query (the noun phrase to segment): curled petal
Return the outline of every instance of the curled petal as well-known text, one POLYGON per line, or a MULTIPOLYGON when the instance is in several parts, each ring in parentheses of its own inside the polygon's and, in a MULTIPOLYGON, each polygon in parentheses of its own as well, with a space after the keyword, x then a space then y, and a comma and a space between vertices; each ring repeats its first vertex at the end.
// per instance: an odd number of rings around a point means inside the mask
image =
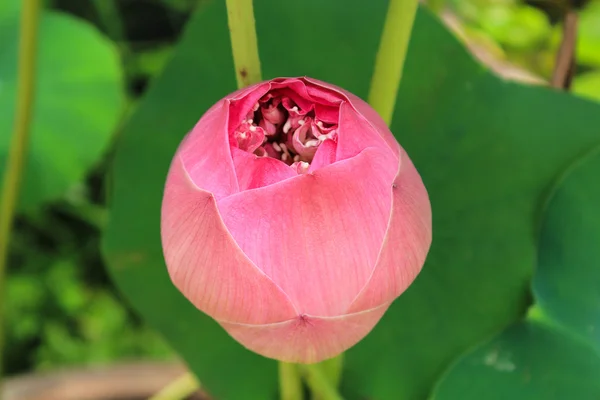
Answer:
POLYGON ((315 79, 309 79, 305 78, 306 83, 307 93, 317 102, 321 104, 327 104, 331 106, 339 106, 345 99, 345 93, 341 93, 335 86, 322 81, 319 81, 315 79))
POLYGON ((261 108, 261 113, 263 118, 267 121, 272 124, 279 124, 284 122, 285 116, 283 112, 279 107, 280 103, 280 99, 274 99, 271 104, 267 107, 261 108))
POLYGON ((431 208, 426 190, 416 169, 406 153, 402 149, 400 170, 394 181, 393 191, 392 210, 388 229, 373 274, 365 286, 347 311, 354 312, 390 302, 404 292, 417 276, 423 265, 432 240, 431 215, 431 208))
POLYGON ((214 196, 207 192, 196 187, 187 175, 180 157, 176 156, 170 171, 162 207, 161 230, 163 250, 169 273, 174 284, 197 308, 218 320, 252 324, 261 324, 285 321, 298 315, 288 298, 263 272, 254 265, 241 250, 227 231, 217 209, 214 196))
POLYGON ((265 133, 262 127, 258 126, 249 125, 248 123, 243 123, 238 130, 235 131, 233 137, 235 141, 234 146, 237 145, 237 148, 252 153, 262 145, 265 138, 265 133))
POLYGON ((339 115, 338 107, 332 107, 320 104, 315 104, 315 114, 316 118, 327 123, 332 124, 337 124, 339 115))
POLYGON ((356 112, 350 103, 346 102, 340 106, 340 119, 338 133, 338 142, 336 160, 342 160, 353 157, 365 148, 370 147, 380 148, 390 150, 388 146, 380 135, 370 123, 362 116, 356 112))
POLYGON ((319 146, 312 161, 310 165, 310 172, 312 172, 322 168, 335 162, 336 151, 337 145, 334 140, 327 139, 319 146))
POLYGON ((277 129, 276 125, 275 125, 267 120, 266 119, 262 119, 259 124, 259 125, 265 132, 266 136, 271 136, 275 134, 277 129))
POLYGON ((289 98, 302 110, 308 111, 313 107, 314 101, 308 93, 306 89, 306 84, 303 79, 295 78, 287 78, 289 79, 275 80, 271 81, 271 88, 279 94, 289 98))
POLYGON ((336 316, 345 311, 370 276, 381 246, 390 215, 392 183, 398 162, 388 148, 385 152, 370 148, 353 158, 332 164, 322 169, 258 189, 242 192, 220 200, 218 206, 225 224, 246 255, 290 297, 298 312, 316 316, 336 316))
POLYGON ((303 125, 299 126, 294 132, 292 139, 292 145, 295 151, 304 159, 312 159, 312 158, 316 152, 320 142, 319 140, 313 138, 311 139, 308 135, 311 128, 311 121, 306 121, 303 125))
POLYGON ((283 180, 293 177, 297 175, 292 168, 281 161, 277 159, 269 157, 257 157, 256 155, 248 153, 239 149, 233 148, 232 154, 238 180, 238 184, 241 191, 258 188, 276 183, 283 180))
POLYGON ((302 161, 297 161, 299 162, 294 162, 290 167, 298 174, 303 174, 308 172, 310 165, 309 163, 302 161))
POLYGON ((323 121, 319 120, 315 120, 317 121, 312 121, 312 129, 316 134, 315 136, 321 140, 330 139, 337 137, 337 125, 333 125, 327 126, 324 125, 323 121))
POLYGON ((238 90, 225 98, 225 102, 229 107, 229 113, 227 133, 230 134, 234 131, 252 110, 255 109, 256 105, 260 98, 268 92, 270 85, 267 81, 253 86, 238 90))
POLYGON ((374 109, 363 100, 357 96, 337 86, 312 78, 304 77, 305 80, 313 84, 328 88, 330 91, 334 91, 340 96, 346 99, 358 113, 362 114, 383 139, 396 155, 399 156, 400 152, 400 146, 390 131, 386 123, 374 109))
POLYGON ((221 323, 224 329, 233 337, 249 349, 265 356, 287 362, 298 363, 316 363, 335 356, 351 347, 369 333, 390 305, 386 304, 377 308, 356 313, 335 317, 317 317, 302 315, 291 320, 276 324, 262 325, 252 325, 221 323))

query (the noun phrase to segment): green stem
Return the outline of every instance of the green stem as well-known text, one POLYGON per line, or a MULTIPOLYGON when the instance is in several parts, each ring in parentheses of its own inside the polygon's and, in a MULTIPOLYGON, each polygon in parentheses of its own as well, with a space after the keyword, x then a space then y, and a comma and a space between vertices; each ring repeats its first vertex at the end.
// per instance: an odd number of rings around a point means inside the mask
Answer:
POLYGON ((335 387, 331 383, 323 369, 321 364, 307 364, 305 365, 298 365, 301 370, 307 384, 314 396, 320 400, 344 400, 338 393, 335 387))
MULTIPOLYGON (((28 145, 34 93, 35 77, 35 68, 38 24, 40 9, 40 0, 23 0, 22 5, 20 28, 20 36, 18 60, 18 74, 15 125, 9 152, 3 183, 0 202, 0 299, 4 299, 4 279, 7 261, 8 245, 26 159, 28 145)), ((3 321, 5 304, 0 304, 0 326, 3 327, 3 321)), ((3 332, 0 328, 0 360, 4 341, 3 332)))
POLYGON ((339 386, 341 380, 342 374, 343 362, 343 358, 344 352, 336 357, 327 360, 320 363, 322 369, 327 379, 335 389, 339 386))
POLYGON ((303 400, 303 391, 301 379, 297 365, 292 363, 279 362, 279 373, 280 395, 280 400, 303 400))
POLYGON ((182 400, 187 398, 198 390, 201 387, 195 377, 190 373, 186 373, 186 374, 168 384, 168 385, 156 394, 149 398, 148 400, 182 400))
POLYGON ((392 119, 397 93, 401 80, 404 63, 419 0, 390 0, 386 18, 374 69, 368 101, 371 105, 389 125, 392 119))
POLYGON ((445 7, 446 0, 428 0, 426 3, 431 11, 432 11, 437 14, 441 14, 445 7))
POLYGON ((254 18, 252 0, 228 0, 226 1, 230 34, 238 88, 242 88, 261 81, 261 72, 254 18))

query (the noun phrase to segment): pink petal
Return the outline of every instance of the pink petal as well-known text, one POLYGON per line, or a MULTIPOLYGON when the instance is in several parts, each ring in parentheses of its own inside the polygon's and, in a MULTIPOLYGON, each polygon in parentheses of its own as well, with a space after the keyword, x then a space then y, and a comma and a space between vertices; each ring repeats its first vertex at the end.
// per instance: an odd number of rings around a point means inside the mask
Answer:
POLYGON ((300 109, 307 111, 313 106, 314 102, 312 98, 308 94, 304 81, 296 78, 282 80, 281 82, 272 82, 271 85, 272 89, 277 89, 278 93, 286 97, 288 97, 296 103, 300 109))
POLYGON ((336 151, 337 145, 334 140, 326 139, 318 148, 312 161, 310 165, 309 173, 322 168, 335 162, 336 151))
POLYGON ((308 94, 316 101, 323 104, 336 105, 340 105, 342 102, 347 100, 344 95, 330 87, 334 86, 322 81, 320 81, 307 79, 305 80, 308 94))
POLYGON ((427 192, 417 171, 406 153, 401 149, 401 161, 400 170, 394 181, 392 209, 388 231, 372 277, 353 303, 347 312, 355 312, 388 303, 404 292, 417 276, 423 265, 432 240, 431 215, 431 210, 427 192))
POLYGON ((276 183, 285 179, 291 178, 297 175, 295 171, 283 162, 277 159, 269 157, 258 157, 255 155, 236 148, 231 149, 240 191, 251 189, 258 188, 276 183))
POLYGON ((386 124, 377 112, 366 102, 357 96, 337 86, 312 78, 305 77, 304 79, 312 84, 321 86, 333 91, 346 98, 357 112, 363 115, 394 152, 396 155, 400 155, 400 146, 386 124))
POLYGON ((295 130, 292 136, 292 146, 295 151, 302 157, 306 159, 312 158, 315 154, 320 143, 317 139, 309 139, 308 135, 310 130, 312 129, 312 121, 309 117, 306 121, 295 130))
POLYGON ((222 327, 233 337, 249 349, 267 357, 274 358, 282 361, 296 363, 312 363, 319 362, 337 355, 351 347, 367 335, 379 320, 390 305, 386 304, 377 308, 357 313, 345 315, 338 317, 315 317, 304 315, 291 320, 276 324, 262 325, 248 325, 225 323, 221 323, 222 327))
POLYGON ((336 316, 345 311, 371 274, 385 234, 391 209, 392 182, 397 169, 397 161, 389 149, 382 150, 370 148, 351 159, 335 163, 311 173, 295 177, 267 187, 238 193, 219 201, 218 206, 226 226, 247 256, 288 295, 299 312, 316 316, 336 316))
POLYGON ((240 323, 261 324, 285 321, 298 315, 287 296, 261 271, 247 258, 227 231, 219 214, 214 196, 210 193, 195 186, 186 172, 181 158, 176 156, 168 176, 162 208, 161 229, 164 254, 170 276, 175 285, 195 306, 215 319, 240 323))
POLYGON ((229 195, 238 191, 238 185, 229 147, 229 138, 227 133, 228 105, 226 101, 220 101, 207 111, 193 129, 185 138, 179 148, 178 153, 184 165, 185 169, 196 186, 214 194, 217 199, 229 195), (220 166, 215 169, 215 165, 220 166))
POLYGON ((270 81, 263 81, 253 85, 249 86, 236 90, 228 95, 223 99, 230 100, 239 100, 257 91, 261 92, 265 92, 269 90, 270 86, 270 81))
POLYGON ((279 107, 280 103, 281 103, 280 99, 275 99, 269 106, 261 108, 261 112, 264 121, 268 121, 271 125, 275 124, 279 124, 284 122, 285 116, 283 112, 279 107))
POLYGON ((315 104, 315 115, 316 119, 323 121, 330 124, 337 124, 339 119, 339 112, 338 107, 331 107, 320 104, 315 104))
POLYGON ((343 160, 354 156, 367 147, 384 148, 389 150, 389 146, 385 142, 381 136, 371 124, 362 116, 356 112, 350 103, 346 102, 340 106, 340 110, 338 134, 338 142, 336 160, 343 160))
POLYGON ((344 91, 356 111, 363 115, 378 132, 384 140, 397 156, 401 153, 401 148, 398 142, 388 127, 388 126, 378 113, 367 103, 352 93, 344 91))
POLYGON ((235 148, 236 147, 247 152, 252 153, 260 147, 265 139, 265 132, 262 127, 249 125, 248 123, 243 123, 238 130, 235 131, 232 138, 234 142, 232 147, 235 148))
POLYGON ((270 87, 269 82, 264 82, 239 90, 227 96, 225 101, 230 105, 229 111, 228 128, 227 132, 230 133, 234 131, 241 123, 245 119, 247 115, 253 108, 260 98, 268 92, 270 87))

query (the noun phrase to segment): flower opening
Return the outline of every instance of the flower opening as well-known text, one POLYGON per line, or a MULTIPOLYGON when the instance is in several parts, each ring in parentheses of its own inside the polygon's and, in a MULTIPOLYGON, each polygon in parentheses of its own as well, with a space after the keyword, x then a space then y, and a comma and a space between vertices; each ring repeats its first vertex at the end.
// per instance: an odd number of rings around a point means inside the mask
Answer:
POLYGON ((299 174, 307 172, 318 148, 325 140, 337 141, 338 122, 325 121, 318 118, 313 104, 305 108, 295 102, 289 97, 275 89, 265 94, 254 106, 241 123, 230 135, 230 144, 244 151, 254 154, 259 157, 270 157, 281 161, 290 166, 299 174))

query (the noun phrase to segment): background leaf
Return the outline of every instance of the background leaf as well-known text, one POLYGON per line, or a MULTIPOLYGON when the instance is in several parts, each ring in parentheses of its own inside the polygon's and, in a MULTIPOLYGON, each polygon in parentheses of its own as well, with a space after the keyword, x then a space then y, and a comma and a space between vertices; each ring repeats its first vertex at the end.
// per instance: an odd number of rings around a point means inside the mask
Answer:
POLYGON ((113 164, 113 183, 109 222, 105 236, 104 247, 111 273, 117 284, 129 298, 134 306, 152 326, 158 329, 216 397, 221 399, 274 398, 277 388, 276 366, 274 362, 258 356, 244 349, 230 338, 214 321, 194 308, 171 284, 162 257, 159 229, 160 207, 164 182, 170 161, 180 140, 193 126, 203 112, 226 93, 235 90, 235 79, 231 57, 224 1, 213 1, 202 6, 190 22, 171 60, 160 77, 155 80, 147 95, 124 128, 113 164))
MULTIPOLYGON (((587 127, 600 124, 600 108, 595 104, 544 88, 529 88, 503 82, 475 63, 464 49, 436 18, 421 8, 418 14, 392 129, 417 165, 430 192, 434 215, 434 243, 426 266, 414 285, 393 306, 371 334, 347 353, 342 387, 348 399, 413 399, 426 397, 439 374, 459 354, 521 317, 527 307, 534 255, 534 221, 539 200, 555 175, 600 138, 587 127)), ((172 59, 126 127, 115 160, 111 215, 104 248, 116 282, 146 319, 164 334, 214 396, 221 399, 274 398, 277 388, 274 362, 245 351, 211 320, 190 306, 170 283, 160 252, 159 221, 161 196, 168 165, 179 141, 210 105, 235 88, 223 1, 205 3, 190 23, 172 59)), ((274 0, 255 3, 255 9, 264 77, 307 75, 334 83, 365 97, 386 8, 385 2, 373 2, 367 9, 361 1, 307 1, 282 5, 274 0)))
MULTIPOLYGON (((114 46, 89 24, 69 16, 54 12, 44 12, 41 19, 37 66, 35 103, 33 113, 31 145, 25 180, 19 204, 19 208, 30 210, 42 202, 60 197, 71 185, 81 181, 86 171, 97 162, 107 147, 113 130, 120 116, 124 102, 122 76, 119 58, 114 46)), ((18 13, 4 4, 3 15, 0 20, 0 111, 0 165, 4 167, 14 119, 17 77, 18 13)), ((6 4, 15 3, 9 0, 6 4)))
POLYGON ((542 227, 540 240, 537 271, 533 281, 533 288, 537 305, 544 315, 590 343, 600 354, 600 245, 600 211, 598 207, 600 203, 600 186, 597 181, 600 174, 600 153, 597 151, 577 164, 560 185, 549 204, 542 227))
POLYGON ((502 400, 506 399, 549 400, 576 399, 581 400, 592 400, 600 398, 600 382, 598 378, 600 371, 600 358, 585 345, 553 328, 530 321, 513 326, 496 338, 466 355, 459 362, 441 382, 431 400, 471 399, 502 400))
POLYGON ((541 199, 556 175, 592 145, 600 142, 600 136, 588 127, 600 124, 600 108, 595 104, 543 87, 527 87, 503 81, 477 66, 459 45, 435 19, 422 11, 417 19, 392 129, 413 159, 423 178, 431 197, 433 213, 433 243, 426 265, 414 284, 398 300, 371 334, 347 353, 348 373, 344 375, 347 392, 379 399, 425 398, 436 378, 456 355, 494 334, 523 315, 529 301, 529 285, 534 263, 537 210, 541 199))
POLYGON ((598 245, 600 241, 600 189, 597 179, 600 173, 600 153, 596 151, 575 164, 550 200, 542 226, 538 254, 538 263, 533 283, 536 305, 531 309, 526 321, 509 328, 491 341, 480 346, 459 359, 438 385, 434 399, 515 399, 539 400, 575 398, 584 400, 600 398, 600 335, 598 331, 600 320, 600 271, 598 267, 600 256, 598 245))

